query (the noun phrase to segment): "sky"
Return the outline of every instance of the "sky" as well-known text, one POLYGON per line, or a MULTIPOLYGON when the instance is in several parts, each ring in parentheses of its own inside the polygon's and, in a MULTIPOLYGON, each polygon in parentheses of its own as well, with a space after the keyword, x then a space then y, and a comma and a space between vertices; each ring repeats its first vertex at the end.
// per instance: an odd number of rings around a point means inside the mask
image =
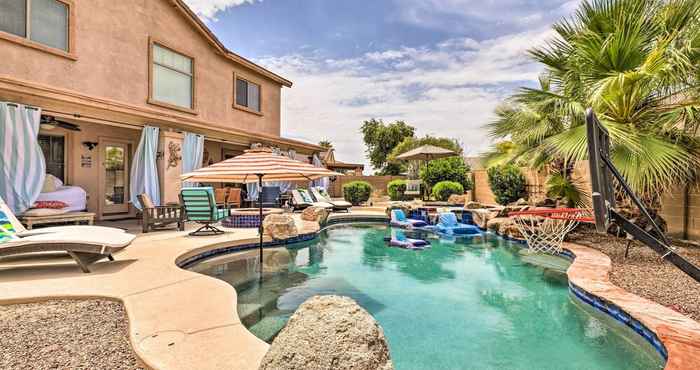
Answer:
POLYGON ((483 126, 492 120, 495 107, 520 86, 534 86, 541 68, 528 58, 526 51, 552 37, 551 24, 575 11, 581 0, 221 0, 185 0, 229 49, 291 80, 294 85, 282 91, 282 136, 314 143, 326 139, 333 143, 338 161, 368 164, 366 173, 371 172, 360 131, 363 121, 374 118, 390 122, 400 119, 415 127, 418 134, 458 138, 468 156, 483 153, 492 142, 483 126))

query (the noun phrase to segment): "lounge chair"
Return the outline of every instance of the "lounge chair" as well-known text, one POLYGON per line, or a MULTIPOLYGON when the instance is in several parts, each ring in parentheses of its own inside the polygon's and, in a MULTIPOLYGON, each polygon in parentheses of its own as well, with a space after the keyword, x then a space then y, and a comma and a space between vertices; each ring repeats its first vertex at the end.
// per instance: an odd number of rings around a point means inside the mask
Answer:
POLYGON ((179 197, 188 221, 193 221, 203 225, 203 226, 188 235, 194 236, 215 235, 224 233, 225 232, 211 225, 218 223, 227 216, 227 210, 217 208, 213 187, 197 187, 195 188, 183 188, 180 193, 179 197))
POLYGON ((147 233, 152 230, 167 227, 172 224, 177 224, 177 229, 184 232, 184 213, 180 205, 174 205, 156 206, 148 195, 144 193, 136 196, 143 208, 142 215, 142 227, 143 233, 147 233))
POLYGON ((414 219, 407 218, 403 210, 399 209, 392 209, 391 212, 391 218, 390 225, 394 227, 405 228, 409 228, 424 227, 429 225, 425 221, 414 219))
POLYGON ((324 190, 312 187, 310 190, 312 195, 314 199, 315 197, 316 202, 325 202, 330 204, 333 206, 333 210, 340 211, 345 211, 349 212, 349 210, 352 206, 352 204, 344 200, 340 201, 332 200, 324 190))
POLYGON ((14 231, 14 236, 21 238, 38 235, 57 233, 66 233, 70 232, 77 233, 95 233, 99 234, 104 233, 125 233, 125 230, 118 228, 100 226, 86 225, 75 225, 61 226, 43 227, 31 230, 27 230, 21 222, 17 219, 13 213, 5 203, 3 199, 0 196, 0 223, 4 223, 10 225, 14 231))
POLYGON ((84 233, 68 232, 64 233, 54 233, 35 235, 27 237, 17 238, 8 237, 6 233, 4 238, 0 238, 0 257, 46 252, 67 252, 76 262, 85 274, 90 272, 89 266, 95 262, 104 258, 114 261, 113 254, 127 247, 134 240, 135 235, 122 232, 94 233, 84 233))
POLYGON ((392 229, 391 232, 391 237, 387 240, 390 246, 402 248, 407 249, 416 249, 421 250, 426 248, 430 248, 430 244, 427 240, 409 238, 405 235, 403 231, 392 229))
POLYGON ((302 210, 312 206, 330 209, 332 209, 333 205, 326 202, 315 202, 306 190, 299 189, 292 191, 292 204, 295 210, 302 210))
POLYGON ((439 214, 439 221, 436 226, 436 230, 440 233, 451 235, 476 235, 481 233, 480 229, 476 226, 459 223, 456 216, 453 212, 443 212, 439 214))

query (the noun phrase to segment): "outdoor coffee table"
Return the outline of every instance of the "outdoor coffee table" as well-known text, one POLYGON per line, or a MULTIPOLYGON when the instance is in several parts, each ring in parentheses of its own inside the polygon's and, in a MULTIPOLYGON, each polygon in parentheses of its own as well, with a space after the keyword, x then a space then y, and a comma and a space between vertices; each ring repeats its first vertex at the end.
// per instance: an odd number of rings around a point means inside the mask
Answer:
POLYGON ((34 225, 47 224, 64 223, 73 222, 78 225, 85 221, 89 225, 93 225, 94 221, 95 213, 87 212, 69 212, 69 213, 39 216, 19 216, 18 219, 25 225, 28 230, 33 230, 34 225))

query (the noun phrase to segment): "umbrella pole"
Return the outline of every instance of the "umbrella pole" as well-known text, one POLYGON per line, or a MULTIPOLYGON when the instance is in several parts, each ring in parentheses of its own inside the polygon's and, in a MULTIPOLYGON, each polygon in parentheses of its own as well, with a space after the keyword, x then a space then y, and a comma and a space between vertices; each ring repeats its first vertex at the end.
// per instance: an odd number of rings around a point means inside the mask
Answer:
POLYGON ((262 182, 263 174, 257 174, 259 191, 258 197, 259 213, 259 247, 260 274, 260 279, 262 279, 263 269, 263 208, 263 194, 264 192, 262 182))

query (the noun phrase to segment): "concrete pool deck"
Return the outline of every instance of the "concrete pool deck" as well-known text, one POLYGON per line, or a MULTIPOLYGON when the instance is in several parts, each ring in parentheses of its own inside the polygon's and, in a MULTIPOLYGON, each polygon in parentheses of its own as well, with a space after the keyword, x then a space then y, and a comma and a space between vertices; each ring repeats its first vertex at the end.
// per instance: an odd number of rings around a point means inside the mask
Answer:
MULTIPOLYGON (((0 262, 0 304, 24 303, 59 298, 81 299, 95 297, 103 297, 123 302, 129 319, 129 334, 132 346, 139 359, 148 367, 156 369, 257 369, 269 346, 251 334, 241 323, 237 315, 235 290, 225 282, 178 267, 177 262, 186 257, 225 247, 250 244, 258 242, 256 229, 228 229, 226 234, 208 237, 191 237, 185 232, 170 231, 139 235, 131 246, 114 257, 117 261, 97 263, 92 273, 84 275, 72 260, 63 258, 31 260, 10 259, 0 262)), ((656 333, 668 351, 667 369, 700 369, 700 324, 676 312, 627 292, 609 283, 610 260, 603 254, 587 247, 567 243, 566 247, 577 256, 568 273, 570 281, 590 293, 616 304, 656 333)), ((386 219, 385 213, 374 210, 358 210, 350 213, 336 213, 331 216, 330 221, 386 219)), ((296 220, 301 235, 319 232, 318 223, 303 221, 297 215, 296 220)))

